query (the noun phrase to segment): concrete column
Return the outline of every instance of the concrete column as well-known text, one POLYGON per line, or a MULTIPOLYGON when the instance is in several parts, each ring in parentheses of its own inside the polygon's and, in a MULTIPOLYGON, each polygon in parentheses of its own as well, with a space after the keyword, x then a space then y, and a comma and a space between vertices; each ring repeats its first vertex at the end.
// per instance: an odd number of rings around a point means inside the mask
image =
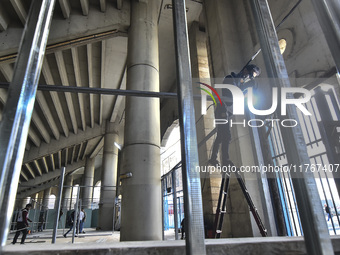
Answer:
POLYGON ((113 144, 118 141, 118 137, 117 133, 110 131, 107 125, 106 134, 104 138, 104 143, 103 160, 101 178, 101 189, 99 209, 99 219, 98 226, 103 230, 113 230, 113 217, 114 203, 116 195, 116 186, 117 174, 118 152, 118 148, 113 144))
POLYGON ((40 209, 45 210, 47 210, 48 209, 49 201, 51 193, 51 188, 48 188, 44 190, 44 193, 42 203, 42 208, 40 209))
POLYGON ((42 208, 43 204, 44 196, 44 190, 43 190, 39 192, 38 192, 36 196, 37 208, 42 208))
POLYGON ((64 185, 63 200, 63 204, 62 209, 64 209, 66 211, 71 209, 70 206, 71 197, 72 193, 72 187, 71 187, 73 184, 73 176, 71 175, 67 175, 66 178, 64 185))
MULTIPOLYGON (((199 23, 194 21, 190 28, 189 33, 190 55, 193 84, 199 81, 204 83, 211 84, 210 78, 208 58, 206 33, 199 30, 199 23)), ((218 199, 219 189, 221 181, 220 178, 213 178, 205 173, 201 173, 201 182, 204 183, 202 190, 202 195, 203 209, 205 228, 209 237, 211 237, 214 223, 214 203, 216 204, 218 199)), ((206 115, 201 115, 201 100, 195 100, 195 112, 197 139, 199 144, 214 128, 213 124, 214 122, 214 108, 210 106, 206 115)), ((214 141, 213 137, 198 148, 199 154, 199 160, 200 166, 207 165, 207 162, 211 154, 211 149, 214 141)), ((200 90, 198 86, 193 86, 193 91, 195 95, 207 94, 200 90)))
MULTIPOLYGON (((121 174, 132 172, 132 177, 122 180, 122 205, 121 230, 121 241, 154 240, 162 240, 162 222, 160 156, 160 110, 159 99, 151 98, 130 97, 126 99, 125 120, 125 139, 121 174)), ((159 91, 159 82, 158 39, 158 27, 157 23, 159 6, 160 1, 131 1, 131 25, 129 31, 127 73, 127 89, 153 91, 159 91)))
MULTIPOLYGON (((249 37, 249 27, 243 25, 247 24, 237 24, 234 18, 236 14, 238 20, 248 20, 244 11, 244 4, 239 1, 235 7, 235 1, 214 0, 216 1, 204 1, 205 12, 209 46, 210 73, 212 74, 211 83, 212 86, 222 82, 224 77, 232 72, 239 72, 248 60, 244 55, 249 50, 250 44, 246 47, 245 42, 251 44, 253 40, 249 37), (247 38, 241 38, 246 34, 247 38)), ((231 177, 229 188, 229 193, 227 202, 228 212, 224 218, 221 237, 246 237, 253 236, 252 218, 249 212, 249 208, 241 189, 236 179, 231 177)), ((236 125, 231 129, 232 139, 229 148, 230 159, 238 166, 243 165, 255 165, 254 161, 250 134, 248 129, 240 125, 236 125)), ((218 192, 220 188, 220 179, 215 180, 211 178, 212 191, 216 192, 212 195, 213 213, 216 214, 215 208, 218 198, 218 192)), ((240 119, 233 119, 238 122, 242 122, 241 117, 240 119)), ((256 193, 251 193, 253 200, 256 193)), ((250 187, 246 182, 248 190, 250 187)), ((260 205, 256 203, 257 208, 260 205)), ((212 119, 214 117, 212 112, 212 119)))
POLYGON ((84 188, 83 186, 82 189, 82 207, 87 209, 91 208, 92 197, 93 193, 93 187, 95 164, 95 158, 87 158, 84 172, 83 180, 82 180, 84 188))
POLYGON ((30 204, 31 197, 27 197, 23 199, 22 198, 21 203, 17 208, 17 209, 21 210, 19 209, 25 208, 25 207, 29 202, 30 204))
POLYGON ((39 195, 39 193, 34 193, 31 197, 31 198, 32 209, 38 209, 40 207, 41 201, 40 202, 38 201, 39 195))

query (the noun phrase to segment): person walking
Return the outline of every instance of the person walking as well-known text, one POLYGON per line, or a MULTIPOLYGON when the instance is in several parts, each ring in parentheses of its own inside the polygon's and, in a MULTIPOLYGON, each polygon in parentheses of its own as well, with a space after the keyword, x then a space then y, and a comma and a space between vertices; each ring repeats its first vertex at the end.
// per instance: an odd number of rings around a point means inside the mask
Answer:
POLYGON ((86 211, 85 213, 84 208, 82 208, 79 214, 79 233, 85 233, 85 231, 83 231, 84 224, 86 219, 86 211))
MULTIPOLYGON (((70 228, 69 229, 63 236, 66 238, 68 233, 73 229, 74 225, 74 220, 75 212, 74 209, 68 217, 67 220, 67 224, 70 228)), ((78 236, 76 235, 75 235, 76 237, 78 236)))
POLYGON ((28 232, 28 228, 29 226, 28 221, 31 222, 32 222, 28 217, 29 211, 32 207, 32 204, 27 204, 24 209, 21 210, 18 215, 17 222, 17 229, 16 233, 12 242, 12 244, 15 244, 21 232, 22 232, 21 244, 24 244, 28 232))
POLYGON ((330 209, 328 205, 326 204, 324 205, 325 209, 325 210, 328 216, 328 220, 326 221, 328 221, 332 218, 332 214, 330 209))

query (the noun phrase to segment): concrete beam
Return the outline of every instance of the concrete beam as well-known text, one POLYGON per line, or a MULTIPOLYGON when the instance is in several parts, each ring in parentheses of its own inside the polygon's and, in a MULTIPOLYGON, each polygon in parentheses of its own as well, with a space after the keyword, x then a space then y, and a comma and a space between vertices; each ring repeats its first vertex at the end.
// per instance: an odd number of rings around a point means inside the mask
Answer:
POLYGON ((0 5, 0 31, 5 31, 7 29, 9 22, 9 18, 2 5, 1 3, 0 5))
POLYGON ((49 172, 47 162, 46 157, 43 157, 42 160, 43 166, 46 174, 47 173, 49 172))
MULTIPOLYGON (((106 41, 102 41, 101 46, 101 81, 100 88, 104 88, 105 74, 105 70, 106 52, 106 41)), ((101 125, 103 117, 103 95, 99 95, 99 108, 100 106, 99 113, 99 125, 101 125)))
POLYGON ((70 17, 71 10, 71 6, 70 5, 69 0, 59 0, 59 2, 64 18, 67 19, 70 17))
POLYGON ((55 171, 56 167, 55 169, 55 163, 54 156, 52 153, 50 156, 50 160, 52 168, 52 171, 55 171))
MULTIPOLYGON (((42 91, 37 91, 37 95, 36 100, 46 119, 51 129, 55 139, 58 140, 60 136, 60 134, 55 121, 52 115, 51 111, 42 91)), ((47 143, 49 143, 48 141, 47 143)), ((46 142, 46 139, 45 140, 46 142)))
POLYGON ((28 181, 29 179, 27 175, 22 171, 21 172, 21 176, 26 180, 24 181, 28 181))
POLYGON ((58 157, 57 164, 58 162, 58 168, 62 169, 61 168, 62 166, 61 159, 62 158, 61 155, 62 157, 61 153, 62 152, 60 149, 57 153, 58 157))
POLYGON ((70 152, 71 156, 70 164, 73 164, 74 160, 76 146, 74 146, 68 149, 71 150, 71 154, 70 152))
POLYGON ((89 13, 89 0, 80 0, 80 2, 82 10, 83 15, 87 16, 89 13))
MULTIPOLYGON (((114 104, 110 120, 110 122, 119 122, 118 117, 119 119, 122 113, 123 112, 120 112, 125 110, 125 97, 119 96, 117 96, 116 99, 115 104, 114 104), (124 107, 121 107, 122 106, 124 107)), ((127 70, 126 65, 125 63, 125 67, 122 72, 120 80, 120 85, 119 89, 126 89, 126 72, 127 70)))
MULTIPOLYGON (((13 70, 10 71, 9 69, 10 69, 9 65, 3 64, 1 65, 0 66, 0 71, 4 76, 5 78, 8 82, 11 81, 12 77, 10 74, 10 73, 13 74, 13 70)), ((0 89, 0 100, 2 104, 5 104, 7 100, 7 90, 4 89, 0 89)))
POLYGON ((41 140, 37 134, 33 129, 30 129, 28 133, 28 136, 33 143, 36 147, 39 147, 41 143, 41 140))
MULTIPOLYGON (((93 66, 92 59, 93 55, 92 48, 92 44, 88 44, 87 47, 87 51, 88 67, 88 71, 89 87, 92 88, 94 87, 93 80, 93 66)), ((92 94, 89 95, 90 105, 90 123, 92 129, 94 125, 94 95, 92 94)))
POLYGON ((51 187, 56 186, 59 184, 59 180, 57 178, 55 179, 50 181, 35 187, 26 189, 25 191, 18 193, 16 198, 19 199, 23 199, 23 198, 32 196, 32 194, 34 194, 44 190, 51 187))
POLYGON ((122 9, 123 4, 123 0, 117 0, 117 9, 120 10, 122 9))
MULTIPOLYGON (((74 69, 76 84, 77 87, 81 87, 82 85, 81 77, 80 73, 79 58, 78 49, 76 48, 71 48, 72 57, 74 69)), ((86 127, 85 112, 84 98, 84 94, 79 92, 78 97, 80 111, 80 115, 81 119, 82 130, 85 131, 86 127)))
POLYGON ((106 10, 106 0, 100 0, 100 8, 101 12, 105 12, 106 10))
POLYGON ((64 160, 64 166, 67 166, 68 164, 68 160, 69 148, 66 148, 63 150, 65 155, 64 160))
POLYGON ((33 162, 36 169, 38 170, 39 176, 42 176, 42 171, 39 164, 37 160, 34 160, 33 162))
MULTIPOLYGON (((76 13, 72 14, 68 20, 56 19, 52 21, 50 32, 48 40, 48 45, 64 42, 70 40, 107 32, 117 29, 121 32, 127 32, 130 24, 130 6, 129 1, 126 1, 123 6, 122 10, 118 10, 112 5, 107 5, 105 14, 97 11, 90 11, 88 16, 84 16, 76 13)), ((19 29, 7 29, 6 33, 0 33, 0 39, 1 43, 0 48, 0 56, 4 56, 10 54, 17 53, 23 29, 19 29)), ((61 0, 58 2, 69 2, 65 0, 61 0)))
POLYGON ((87 151, 89 147, 89 142, 86 142, 86 143, 83 154, 81 158, 83 160, 84 160, 86 155, 87 155, 87 151))
POLYGON ((14 9, 23 25, 24 26, 25 26, 27 17, 27 13, 22 0, 10 0, 11 3, 14 9))
POLYGON ((35 178, 35 174, 31 166, 27 163, 26 165, 25 163, 25 166, 29 173, 33 178, 34 180, 35 178))
MULTIPOLYGON (((35 177, 35 178, 23 183, 22 184, 18 189, 18 193, 20 193, 28 189, 28 186, 33 187, 41 184, 51 180, 60 176, 61 168, 59 168, 54 171, 48 173, 41 176, 39 176, 35 177)), ((66 174, 71 172, 75 170, 84 166, 85 166, 85 160, 82 160, 66 167, 66 174)))
MULTIPOLYGON (((61 80, 63 85, 65 86, 69 86, 68 76, 67 73, 62 51, 59 51, 55 53, 55 55, 58 67, 61 80)), ((72 98, 71 93, 66 92, 65 95, 66 101, 70 116, 73 129, 75 134, 77 134, 78 130, 77 120, 76 119, 73 102, 72 98)))
POLYGON ((78 162, 80 158, 81 153, 84 143, 80 143, 79 148, 78 154, 76 160, 76 162, 78 162))
POLYGON ((28 151, 26 151, 24 157, 23 162, 26 163, 32 161, 37 158, 40 158, 44 156, 49 155, 54 156, 51 154, 56 153, 66 147, 74 146, 88 140, 101 136, 105 135, 105 127, 104 122, 102 126, 95 125, 95 128, 89 128, 85 131, 79 131, 77 135, 71 134, 68 138, 64 137, 60 137, 60 141, 53 140, 48 144, 43 143, 39 148, 32 148, 28 151))
MULTIPOLYGON (((67 138, 69 134, 69 132, 66 121, 64 120, 66 119, 64 114, 62 108, 59 97, 57 93, 58 92, 51 91, 50 93, 54 107, 55 107, 58 117, 64 133, 67 138)), ((51 70, 48 63, 47 59, 45 58, 42 68, 42 73, 44 76, 46 83, 50 85, 54 85, 55 84, 53 78, 51 70)))
POLYGON ((49 143, 51 139, 51 138, 46 128, 41 119, 37 113, 36 111, 33 111, 32 117, 32 121, 35 125, 41 135, 46 143, 49 143))
POLYGON ((104 137, 102 137, 99 142, 98 142, 96 146, 90 155, 89 158, 94 158, 99 152, 103 147, 104 145, 104 137))

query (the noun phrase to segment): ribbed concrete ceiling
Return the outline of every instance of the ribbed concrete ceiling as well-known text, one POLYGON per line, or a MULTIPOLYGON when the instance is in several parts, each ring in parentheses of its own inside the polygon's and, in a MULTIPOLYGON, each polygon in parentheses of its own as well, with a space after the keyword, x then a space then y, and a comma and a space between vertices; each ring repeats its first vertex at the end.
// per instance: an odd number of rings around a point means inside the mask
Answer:
MULTIPOLYGON (((130 1, 88 0, 58 0, 56 4, 45 58, 39 84, 77 87, 125 89, 125 70, 127 51, 127 39, 130 17, 130 1)), ((48 91, 38 91, 27 142, 21 174, 19 190, 22 196, 27 196, 44 189, 56 183, 62 166, 66 166, 69 173, 83 167, 87 157, 93 158, 99 154, 103 146, 103 138, 106 122, 116 123, 122 139, 123 133, 125 100, 122 96, 86 94, 82 94, 48 91)), ((0 4, 0 82, 10 83, 13 75, 15 62, 20 40, 27 17, 31 0, 2 0, 0 4)), ((160 9, 159 24, 160 68, 160 77, 161 91, 170 91, 175 83, 175 62, 173 41, 171 0, 164 0, 160 9)), ((194 20, 198 21, 202 8, 202 1, 187 0, 188 25, 194 20)), ((3 107, 7 99, 7 89, 0 89, 0 119, 2 115, 3 107)), ((100 167, 101 161, 97 159, 97 167, 100 167)))

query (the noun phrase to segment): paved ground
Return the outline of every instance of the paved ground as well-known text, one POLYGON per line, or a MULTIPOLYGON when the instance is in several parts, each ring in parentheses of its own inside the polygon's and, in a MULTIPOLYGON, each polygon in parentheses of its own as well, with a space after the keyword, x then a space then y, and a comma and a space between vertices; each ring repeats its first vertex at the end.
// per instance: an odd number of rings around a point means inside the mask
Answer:
MULTIPOLYGON (((97 231, 91 228, 87 228, 89 229, 84 229, 85 234, 80 234, 74 238, 74 243, 80 244, 83 243, 112 243, 119 242, 120 238, 120 231, 97 231)), ((52 230, 45 230, 42 232, 38 232, 29 234, 26 239, 25 243, 25 247, 33 245, 51 245, 52 237, 52 230)), ((57 235, 56 243, 72 244, 72 230, 67 236, 67 238, 64 238, 63 235, 67 230, 59 229, 57 235)), ((165 231, 164 240, 175 240, 175 235, 174 230, 165 231)), ((11 243, 13 239, 15 232, 10 232, 6 245, 12 245, 11 243)), ((16 246, 20 246, 21 235, 20 235, 16 244, 16 246)))

